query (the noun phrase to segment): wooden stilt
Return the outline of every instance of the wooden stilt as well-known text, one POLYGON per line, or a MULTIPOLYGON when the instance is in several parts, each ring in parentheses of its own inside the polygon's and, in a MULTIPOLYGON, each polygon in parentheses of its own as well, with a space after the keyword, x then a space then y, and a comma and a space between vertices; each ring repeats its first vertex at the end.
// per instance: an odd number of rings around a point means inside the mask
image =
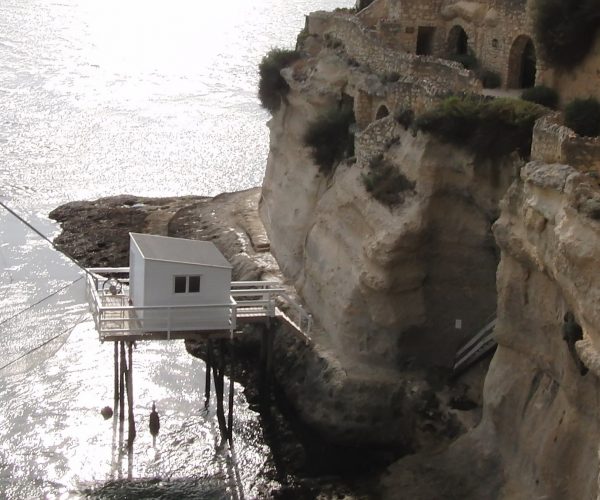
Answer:
POLYGON ((116 416, 117 415, 119 399, 119 356, 118 343, 116 340, 114 343, 114 405, 113 403, 114 410, 113 414, 116 416))
POLYGON ((128 417, 129 428, 128 431, 128 444, 131 446, 135 438, 136 434, 135 422, 133 408, 133 379, 132 381, 133 373, 132 352, 133 342, 128 342, 128 359, 127 382, 128 417))
POLYGON ((125 387, 126 364, 125 351, 125 345, 124 341, 120 341, 120 366, 119 373, 120 371, 119 382, 119 406, 120 408, 119 419, 122 423, 124 421, 125 413, 124 405, 125 387))
POLYGON ((231 342, 230 359, 231 357, 230 366, 229 395, 228 422, 228 438, 231 445, 233 438, 233 415, 234 393, 234 372, 235 364, 234 359, 233 338, 231 342))
POLYGON ((273 347, 274 335, 272 329, 267 329, 267 343, 266 350, 267 348, 266 361, 266 365, 267 383, 269 387, 272 381, 273 367, 273 347))
POLYGON ((223 402, 224 394, 224 342, 222 339, 219 343, 219 359, 218 368, 213 366, 213 373, 217 403, 217 417, 221 434, 225 439, 227 436, 227 426, 224 413, 224 406, 223 402))
POLYGON ((207 354, 205 366, 206 373, 205 376, 205 406, 208 407, 210 403, 211 379, 212 352, 212 340, 208 339, 207 342, 207 354))
POLYGON ((266 374, 267 356, 267 346, 268 340, 267 336, 268 330, 263 328, 261 335, 260 353, 259 366, 259 389, 261 401, 264 402, 266 395, 267 390, 266 385, 267 378, 266 374))

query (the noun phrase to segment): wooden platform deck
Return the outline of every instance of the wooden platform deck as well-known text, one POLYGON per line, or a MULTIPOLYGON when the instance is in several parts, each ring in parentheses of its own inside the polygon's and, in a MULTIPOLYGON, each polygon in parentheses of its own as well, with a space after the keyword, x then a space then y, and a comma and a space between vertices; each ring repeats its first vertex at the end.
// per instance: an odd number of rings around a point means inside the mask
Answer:
MULTIPOLYGON (((131 305, 128 293, 128 277, 120 280, 119 290, 105 286, 109 279, 99 274, 92 274, 88 279, 88 298, 98 333, 101 341, 126 341, 229 338, 240 333, 246 324, 267 323, 273 318, 283 318, 304 341, 308 341, 312 320, 302 307, 295 303, 276 282, 232 282, 230 302, 225 304, 201 304, 186 306, 164 306, 136 307, 131 305), (287 309, 296 313, 297 320, 293 321, 276 306, 276 299, 287 304, 287 309), (205 319, 215 312, 220 319, 215 321, 205 319)), ((120 273, 128 274, 128 268, 107 268, 105 274, 120 273)), ((92 269, 92 273, 97 273, 100 269, 92 269)))

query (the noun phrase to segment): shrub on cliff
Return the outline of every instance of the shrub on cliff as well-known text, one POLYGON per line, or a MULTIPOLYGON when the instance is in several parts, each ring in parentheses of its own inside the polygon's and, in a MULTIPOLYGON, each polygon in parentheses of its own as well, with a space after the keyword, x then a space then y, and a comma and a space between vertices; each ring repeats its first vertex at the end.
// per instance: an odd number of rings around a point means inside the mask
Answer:
POLYGON ((589 52, 594 42, 595 36, 600 25, 600 10, 598 6, 598 0, 534 0, 534 28, 535 38, 542 53, 543 58, 552 66, 569 69, 574 67, 582 61, 589 52))
POLYGON ((388 161, 379 156, 370 161, 368 173, 362 175, 363 183, 367 191, 377 200, 388 207, 392 207, 403 202, 406 191, 414 189, 415 183, 409 180, 401 173, 388 161))
POLYGON ((481 82, 484 88, 489 89, 495 89, 500 87, 502 82, 501 76, 496 72, 489 70, 485 70, 481 69, 477 71, 477 75, 481 82))
POLYGON ((478 159, 496 159, 515 151, 523 158, 530 156, 532 132, 535 121, 545 113, 545 108, 533 103, 516 99, 504 98, 492 99, 475 96, 453 96, 446 99, 433 109, 422 114, 415 120, 414 128, 434 135, 443 141, 471 150, 478 159))
POLYGON ((578 135, 583 136, 595 137, 600 135, 600 104, 595 98, 589 98, 585 99, 576 99, 569 103, 565 108, 565 125, 575 131, 578 135))
POLYGON ((479 64, 478 60, 473 53, 470 52, 466 54, 453 54, 449 56, 449 59, 458 63, 462 64, 465 69, 472 70, 478 68, 479 64))
POLYGON ((542 105, 552 109, 556 109, 558 104, 558 93, 554 89, 541 85, 524 90, 520 97, 524 100, 542 105))
POLYGON ((354 122, 354 114, 352 109, 344 105, 342 108, 332 110, 319 117, 309 125, 304 136, 304 142, 307 147, 311 148, 311 154, 314 161, 319 167, 320 172, 325 173, 330 173, 333 169, 336 163, 344 158, 354 154, 354 135, 351 130, 351 126, 354 122))
POLYGON ((263 107, 273 113, 279 108, 282 99, 290 89, 285 79, 281 76, 281 70, 300 58, 300 53, 294 50, 289 50, 273 48, 264 56, 259 65, 259 84, 258 95, 263 107))

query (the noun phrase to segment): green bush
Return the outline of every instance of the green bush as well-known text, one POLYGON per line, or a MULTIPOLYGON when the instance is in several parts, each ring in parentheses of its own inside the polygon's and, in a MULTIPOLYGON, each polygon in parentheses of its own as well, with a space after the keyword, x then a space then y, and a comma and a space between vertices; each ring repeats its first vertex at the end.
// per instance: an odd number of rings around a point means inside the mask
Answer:
POLYGON ((368 192, 377 200, 381 203, 387 206, 392 207, 401 203, 404 201, 404 193, 408 190, 414 190, 415 183, 410 181, 401 173, 388 161, 383 159, 381 155, 370 161, 368 173, 362 175, 363 184, 368 192))
POLYGON ((502 82, 501 77, 498 73, 490 70, 481 70, 478 74, 478 76, 481 81, 484 88, 488 89, 492 89, 499 88, 502 82))
POLYGON ((289 86, 285 80, 281 75, 281 70, 300 58, 300 53, 294 50, 289 50, 273 48, 264 56, 259 65, 259 84, 258 95, 263 107, 273 113, 278 109, 281 103, 281 99, 286 95, 289 90, 289 86))
POLYGON ((589 98, 585 99, 576 99, 569 103, 565 108, 565 125, 575 131, 578 135, 583 136, 595 137, 600 135, 600 104, 595 98, 589 98))
POLYGON ((398 72, 392 71, 394 72, 390 72, 384 73, 381 77, 382 83, 394 83, 399 81, 401 76, 398 72))
POLYGON ((357 10, 359 11, 369 6, 375 0, 359 0, 358 4, 357 5, 357 10))
POLYGON ((415 114, 413 110, 409 108, 403 108, 398 110, 394 113, 394 117, 397 122, 404 127, 406 131, 413 123, 415 116, 415 114))
POLYGON ((521 97, 523 100, 539 104, 547 107, 551 109, 557 109, 559 94, 553 89, 543 85, 539 85, 525 90, 522 92, 521 97))
POLYGON ((474 54, 470 53, 465 54, 454 54, 449 56, 450 60, 458 62, 463 65, 467 69, 472 70, 477 68, 479 64, 477 59, 474 54))
POLYGON ((535 0, 533 5, 534 11, 534 34, 544 59, 552 66, 569 69, 574 67, 582 61, 589 52, 593 44, 596 32, 600 26, 600 9, 598 5, 598 0, 535 0))
POLYGON ((419 130, 433 134, 443 141, 466 148, 473 152, 478 159, 497 159, 516 150, 523 159, 529 157, 534 122, 545 113, 545 108, 533 103, 516 99, 505 98, 493 99, 474 96, 453 96, 444 100, 435 108, 422 114, 415 120, 414 127, 419 130))
POLYGON ((350 126, 354 123, 354 114, 351 108, 345 106, 341 108, 332 110, 317 118, 314 122, 310 123, 304 136, 304 142, 307 147, 311 148, 311 154, 313 159, 318 166, 321 173, 329 173, 333 171, 335 164, 345 158, 354 155, 354 136, 350 126))
POLYGON ((307 27, 306 26, 298 33, 296 41, 296 51, 300 51, 303 48, 306 41, 310 36, 309 32, 307 27))

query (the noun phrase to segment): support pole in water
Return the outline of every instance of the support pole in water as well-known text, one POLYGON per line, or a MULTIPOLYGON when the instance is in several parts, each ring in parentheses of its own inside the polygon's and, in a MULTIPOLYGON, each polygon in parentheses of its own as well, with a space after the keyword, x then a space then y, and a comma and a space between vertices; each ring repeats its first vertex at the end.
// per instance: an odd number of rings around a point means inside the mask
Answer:
POLYGON ((120 371, 119 382, 119 406, 120 408, 119 419, 122 425, 124 419, 125 413, 124 406, 125 384, 126 365, 125 352, 125 348, 124 341, 120 341, 120 366, 119 373, 120 371))
POLYGON ((228 415, 228 439, 231 445, 233 440, 233 414, 234 392, 234 370, 235 366, 234 359, 234 354, 233 337, 230 343, 231 346, 230 353, 231 362, 230 360, 230 368, 229 391, 229 402, 228 415))
POLYGON ((128 358, 127 381, 127 389, 128 411, 128 422, 129 426, 128 433, 128 443, 130 447, 132 445, 136 435, 136 431, 135 424, 133 408, 133 374, 132 351, 133 343, 128 341, 128 358))
POLYGON ((113 403, 114 409, 114 414, 116 415, 118 410, 119 396, 119 358, 118 343, 116 340, 114 343, 114 405, 113 403))
POLYGON ((225 364, 224 359, 224 340, 219 340, 219 357, 218 368, 213 368, 213 372, 217 402, 217 417, 221 434, 223 438, 227 438, 227 426, 224 413, 224 406, 223 402, 224 396, 224 368, 225 364))
POLYGON ((266 399, 266 370, 267 348, 266 350, 267 342, 267 330, 263 328, 261 334, 260 352, 259 365, 259 388, 261 401, 264 402, 266 399))
POLYGON ((273 352, 274 334, 271 328, 267 328, 267 344, 266 367, 267 384, 270 389, 272 381, 273 371, 273 352))
POLYGON ((210 403, 211 379, 212 352, 212 340, 208 339, 207 342, 207 351, 205 367, 205 407, 208 407, 210 403))

